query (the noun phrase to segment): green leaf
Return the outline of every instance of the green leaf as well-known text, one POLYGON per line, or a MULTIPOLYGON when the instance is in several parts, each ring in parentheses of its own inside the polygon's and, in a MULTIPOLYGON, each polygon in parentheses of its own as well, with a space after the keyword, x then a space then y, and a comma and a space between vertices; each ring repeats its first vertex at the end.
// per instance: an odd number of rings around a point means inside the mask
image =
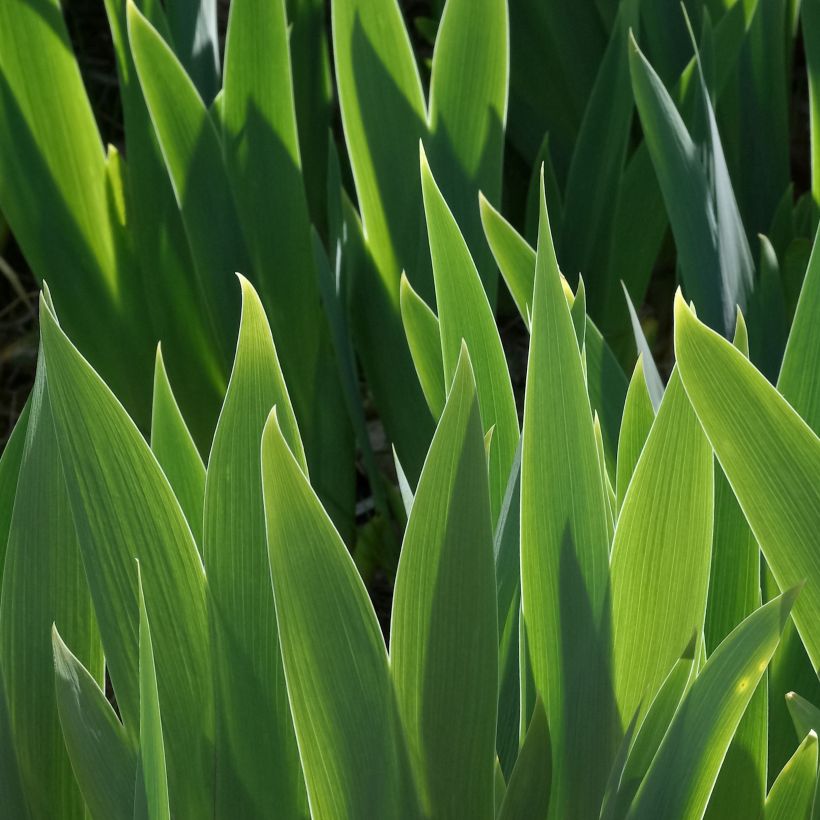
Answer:
POLYGON ((521 595, 520 588, 520 499, 521 445, 519 441, 494 536, 495 570, 497 594, 499 638, 499 671, 498 720, 496 743, 500 763, 505 776, 510 777, 519 750, 520 714, 519 625, 521 595))
POLYGON ((817 237, 811 253, 783 359, 777 386, 780 392, 803 419, 816 433, 820 433, 820 328, 816 319, 820 312, 820 246, 817 237))
POLYGON ((542 818, 547 816, 550 800, 551 775, 550 754, 550 734, 545 710, 542 701, 538 698, 502 803, 497 815, 500 820, 526 820, 537 817, 542 818))
POLYGON ((573 300, 570 308, 570 312, 579 348, 583 357, 584 353, 584 348, 586 325, 586 293, 583 280, 583 277, 579 277, 579 283, 573 300))
POLYGON ((474 376, 464 343, 446 404, 423 469, 406 529, 396 580, 391 627, 391 669, 401 714, 414 760, 419 760, 426 810, 437 817, 493 818, 498 642, 493 544, 483 437, 474 376))
POLYGON ((134 740, 129 737, 98 683, 65 644, 54 625, 52 635, 57 703, 62 731, 73 772, 85 803, 92 817, 132 820, 134 813, 134 775, 137 763, 137 753, 134 740))
POLYGON ((526 241, 505 218, 481 193, 479 199, 481 219, 486 238, 502 276, 521 316, 528 326, 532 304, 535 264, 535 252, 526 241))
POLYGON ((407 340, 420 384, 426 400, 434 419, 438 420, 443 410, 446 396, 445 391, 441 336, 438 317, 411 286, 406 276, 402 273, 400 293, 401 316, 407 340))
POLYGON ((399 489, 405 513, 408 518, 414 502, 414 492, 406 476, 394 447, 393 452, 394 461, 399 489))
POLYGON ((588 99, 573 151, 565 187, 562 229, 559 245, 563 264, 573 279, 580 271, 590 283, 590 313, 597 318, 606 315, 609 285, 606 277, 611 250, 616 209, 611 206, 617 197, 632 124, 633 98, 630 80, 627 41, 629 31, 638 27, 639 0, 627 0, 619 5, 618 16, 613 26, 588 99), (607 139, 602 143, 601 134, 607 134, 607 139))
POLYGON ((106 661, 126 730, 134 738, 139 724, 138 663, 139 611, 134 559, 138 558, 146 585, 146 603, 154 624, 153 637, 160 699, 166 732, 169 781, 173 810, 178 816, 204 816, 210 803, 207 785, 212 777, 213 712, 209 642, 205 595, 205 576, 191 532, 171 488, 150 449, 118 401, 65 336, 42 300, 40 321, 56 437, 86 575, 102 639, 106 661))
POLYGON ((382 287, 397 301, 400 271, 409 270, 416 286, 426 302, 433 295, 428 264, 416 265, 416 256, 427 256, 420 244, 423 240, 423 216, 419 209, 421 189, 415 167, 419 139, 426 135, 426 105, 417 66, 398 3, 393 0, 333 0, 331 8, 336 79, 342 120, 367 243, 373 255, 382 287))
POLYGON ((624 499, 612 548, 612 592, 615 688, 622 719, 649 704, 676 659, 695 633, 700 633, 704 624, 710 566, 714 502, 712 450, 691 408, 678 372, 674 371, 624 499))
POLYGON ((158 690, 151 635, 138 564, 137 577, 139 597, 139 679, 140 701, 140 743, 135 794, 134 817, 148 820, 170 820, 168 786, 158 690))
POLYGON ((353 438, 327 321, 322 306, 297 132, 285 0, 235 0, 231 5, 226 44, 225 73, 222 106, 225 165, 247 245, 250 268, 234 267, 254 281, 265 305, 296 415, 301 427, 315 487, 334 517, 347 532, 353 508, 353 438))
POLYGON ((235 336, 236 302, 231 273, 250 269, 223 157, 223 153, 216 127, 196 89, 174 53, 147 19, 129 2, 127 11, 129 36, 136 69, 182 216, 197 275, 198 295, 223 366, 229 361, 230 347, 235 336))
POLYGON ((411 769, 389 671, 386 649, 373 608, 353 561, 288 446, 275 415, 271 413, 262 437, 262 473, 270 567, 285 677, 312 816, 319 817, 414 817, 419 814, 414 786, 410 781, 411 769))
MULTIPOLYGON (((608 473, 614 481, 618 437, 628 381, 612 351, 593 322, 587 317, 585 340, 587 363, 587 380, 591 405, 598 412, 601 419, 608 473)), ((528 327, 534 286, 535 252, 505 219, 484 199, 482 205, 482 216, 487 238, 501 272, 528 327)), ((573 293, 563 278, 562 286, 568 299, 572 301, 573 293)))
POLYGON ((217 0, 168 0, 165 4, 170 32, 174 45, 175 51, 206 103, 210 102, 218 91, 220 75, 219 44, 217 25, 217 0))
POLYGON ((624 293, 629 313, 636 345, 639 354, 643 359, 644 363, 643 370, 649 394, 654 412, 657 413, 661 403, 664 391, 664 386, 653 357, 651 349, 646 339, 640 322, 626 286, 622 283, 624 293))
MULTIPOLYGON (((746 617, 761 605, 761 569, 760 550, 722 469, 715 465, 715 514, 708 603, 704 632, 707 652, 711 653, 722 640, 746 617)), ((758 816, 761 812, 766 790, 768 730, 768 682, 771 674, 761 681, 739 726, 728 752, 710 800, 706 817, 718 820, 758 816)), ((748 339, 742 314, 738 311, 734 346, 748 357, 748 339)), ((781 637, 780 650, 785 641, 781 637)))
POLYGON ((476 354, 475 374, 483 432, 495 426, 489 466, 492 521, 497 520, 519 436, 516 406, 503 349, 491 307, 466 243, 452 214, 434 180, 422 147, 421 152, 421 176, 436 291, 445 385, 449 386, 453 379, 463 339, 476 354))
MULTIPOLYGON (((386 520, 390 514, 383 476, 379 469, 368 433, 359 375, 348 322, 347 299, 347 286, 340 244, 336 248, 335 270, 331 269, 328 255, 316 230, 311 228, 312 245, 322 304, 329 327, 329 342, 332 349, 332 362, 336 368, 346 412, 373 496, 376 512, 386 520)), ((314 447, 314 483, 318 491, 326 496, 333 495, 324 502, 333 512, 346 535, 352 536, 355 526, 352 520, 355 468, 352 464, 354 453, 346 451, 347 432, 346 425, 339 423, 341 411, 333 410, 329 402, 326 406, 322 405, 316 427, 327 437, 333 436, 337 441, 332 451, 340 456, 339 463, 334 465, 329 448, 314 447)))
POLYGON ((699 322, 678 293, 675 304, 675 345, 678 364, 688 396, 780 588, 807 580, 806 590, 795 606, 793 618, 815 668, 820 664, 820 635, 815 628, 820 618, 820 554, 815 547, 820 520, 820 440, 758 371, 731 345, 699 322))
POLYGON ((190 526, 201 553, 205 481, 205 467, 183 417, 171 387, 165 367, 161 350, 158 345, 156 357, 151 425, 151 448, 171 485, 190 526))
POLYGON ((710 656, 679 707, 637 794, 628 816, 632 820, 663 817, 698 817, 702 816, 732 737, 776 647, 798 591, 793 589, 760 608, 741 623, 710 656))
POLYGON ((120 227, 113 221, 110 207, 106 155, 58 0, 10 0, 0 12, 0 207, 36 278, 51 282, 67 327, 128 404, 145 420, 150 379, 148 339, 144 335, 144 306, 141 296, 134 301, 133 266, 118 258, 117 236, 120 227), (44 221, 53 232, 51 242, 41 240, 44 221))
POLYGON ((397 319, 400 297, 384 284, 380 276, 357 212, 347 196, 342 195, 344 219, 342 253, 345 275, 349 282, 350 325, 355 347, 389 439, 394 443, 410 478, 416 482, 434 429, 434 424, 421 391, 403 328, 397 319))
POLYGON ((808 83, 808 97, 810 116, 811 176, 811 190, 815 211, 820 204, 820 8, 813 2, 801 3, 800 10, 802 22, 801 29, 803 33, 808 83))
POLYGON ((803 737, 811 731, 817 732, 820 727, 820 710, 810 702, 793 692, 786 694, 786 703, 797 733, 798 738, 803 737))
POLYGON ((698 146, 693 140, 663 83, 639 49, 633 38, 630 43, 630 64, 634 94, 646 141, 658 179, 675 239, 682 279, 689 298, 694 300, 706 322, 728 336, 734 327, 736 306, 744 310, 753 285, 753 263, 731 185, 712 106, 698 65, 702 111, 707 133, 703 146, 698 146))
POLYGON ((609 641, 607 504, 602 487, 592 417, 580 355, 553 248, 542 184, 540 223, 527 388, 525 398, 521 488, 521 568, 523 612, 536 690, 544 702, 552 739, 553 778, 550 817, 589 816, 599 810, 611 764, 617 747, 617 716, 611 694, 607 660, 609 641))
POLYGON ((432 61, 429 101, 430 156, 437 171, 438 183, 459 224, 476 264, 480 279, 491 305, 495 305, 497 272, 484 242, 479 211, 475 204, 479 189, 492 202, 499 203, 501 195, 504 137, 507 109, 509 62, 508 0, 447 0, 438 30, 432 61), (463 82, 468 75, 471 82, 463 82))
POLYGON ((297 122, 302 124, 299 135, 305 185, 312 221, 322 237, 332 234, 326 211, 329 174, 325 161, 330 150, 336 148, 329 129, 335 112, 333 105, 334 91, 326 21, 326 9, 324 0, 297 0, 288 5, 289 37, 297 122))
MULTIPOLYGON (((129 274, 129 284, 144 297, 145 309, 132 311, 146 345, 144 365, 147 369, 152 362, 151 353, 159 338, 165 346, 166 362, 185 417, 198 444, 204 450, 209 446, 226 382, 225 363, 220 361, 218 342, 209 331, 198 293, 197 279, 183 222, 137 76, 127 32, 127 4, 121 0, 104 0, 117 62, 127 160, 127 164, 108 162, 109 178, 117 165, 121 168, 123 213, 120 217, 119 246, 121 256, 133 255, 133 272, 129 274), (162 270, 161 287, 157 287, 156 273, 162 270)), ((140 0, 138 6, 167 41, 171 43, 165 11, 159 0, 140 0)), ((137 419, 140 424, 149 425, 147 401, 144 416, 137 419)), ((149 398, 150 382, 146 379, 144 400, 149 398)))
POLYGON ((616 493, 618 512, 621 509, 626 493, 655 418, 655 410, 652 403, 643 369, 643 354, 639 354, 628 388, 618 442, 616 493))
POLYGON ((817 778, 818 740, 816 732, 812 730, 806 736, 794 754, 774 782, 765 802, 764 820, 808 820, 811 816, 817 778))
POLYGON ((4 690, 10 721, 10 733, 29 813, 34 818, 82 818, 85 812, 60 729, 53 675, 53 660, 50 635, 52 625, 56 623, 77 647, 77 652, 99 681, 102 677, 102 653, 58 451, 44 361, 41 357, 38 365, 9 532, 0 605, 0 659, 4 680, 4 690))
POLYGON ((786 314, 781 272, 777 256, 768 238, 760 234, 759 239, 760 252, 759 277, 749 303, 748 321, 753 330, 750 347, 750 358, 771 382, 775 383, 780 369, 788 331, 788 322, 786 314))
POLYGON ((2 576, 14 503, 23 455, 30 413, 31 401, 27 400, 19 416, 0 456, 0 581, 2 576))
POLYGON ((260 441, 270 409, 276 405, 283 434, 303 473, 307 471, 301 440, 270 330, 259 298, 247 280, 241 277, 242 314, 233 371, 210 453, 205 496, 204 556, 211 596, 211 626, 215 641, 217 712, 216 782, 219 810, 244 814, 274 814, 281 809, 289 816, 299 816, 303 786, 282 666, 267 551, 262 485, 260 441))
MULTIPOLYGON (((696 656, 702 647, 694 636, 680 657, 675 662, 646 710, 639 725, 640 709, 636 711, 630 725, 638 730, 633 729, 634 738, 629 747, 612 804, 611 819, 624 817, 653 760, 680 703, 695 677, 697 672, 696 656)), ((625 739, 630 735, 627 729, 625 739)))

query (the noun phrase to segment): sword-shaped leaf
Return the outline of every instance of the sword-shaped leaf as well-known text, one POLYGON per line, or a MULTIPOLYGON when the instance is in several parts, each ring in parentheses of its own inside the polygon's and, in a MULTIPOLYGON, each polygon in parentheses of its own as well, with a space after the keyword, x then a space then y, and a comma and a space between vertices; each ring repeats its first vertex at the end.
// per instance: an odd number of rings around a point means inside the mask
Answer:
POLYGON ((820 664, 820 634, 815 627, 820 620, 820 556, 816 540, 820 525, 820 440, 782 397, 738 350, 698 321, 679 293, 675 302, 675 345, 678 364, 687 394, 780 588, 807 581, 805 590, 795 605, 793 618, 815 668, 820 664))
POLYGON ((498 670, 498 643, 493 541, 483 436, 474 375, 466 347, 463 343, 449 395, 420 478, 406 530, 397 574, 391 625, 391 668, 400 710, 414 759, 420 762, 420 780, 424 785, 426 806, 433 816, 445 818, 494 818, 494 775, 498 670))
POLYGON ((73 772, 84 801, 92 817, 116 820, 132 820, 134 813, 135 774, 137 762, 137 739, 129 737, 98 683, 64 643, 55 626, 52 633, 57 704, 63 736, 73 772))
POLYGON ((154 623, 153 638, 159 692, 167 741, 167 757, 172 809, 177 816, 203 816, 211 802, 207 787, 212 774, 213 712, 210 651, 205 596, 205 575, 191 532, 169 484, 153 454, 122 406, 63 333, 45 303, 41 301, 40 323, 56 437, 86 575, 102 639, 106 661, 126 730, 135 737, 139 727, 138 658, 139 611, 134 557, 138 558, 146 586, 146 605, 154 623))
POLYGON ((521 566, 523 615, 536 690, 544 702, 552 741, 553 772, 550 817, 588 816, 599 810, 612 761, 619 741, 608 659, 610 652, 609 587, 609 547, 606 505, 600 472, 591 410, 578 346, 561 280, 550 233, 542 180, 538 249, 522 445, 521 508, 521 566))
POLYGON ((667 673, 693 634, 703 629, 707 597, 713 525, 713 460, 711 449, 692 410, 678 373, 674 371, 631 481, 620 512, 612 550, 612 582, 615 688, 624 722, 642 706, 648 706, 667 673))
POLYGON ((262 486, 260 443, 265 422, 272 407, 277 405, 282 431, 303 472, 307 470, 302 445, 270 330, 259 298, 247 279, 241 278, 242 314, 234 366, 210 454, 205 495, 205 529, 204 554, 210 592, 218 720, 215 773, 219 808, 246 814, 275 814, 278 809, 293 817, 299 815, 303 787, 282 667, 267 551, 262 486))
POLYGON ((183 417, 169 382, 161 350, 158 345, 156 356, 151 424, 151 448, 167 477, 182 508, 200 551, 202 547, 202 533, 205 486, 205 467, 183 417))
POLYGON ((763 820, 807 820, 811 817, 817 779, 818 745, 818 736, 814 730, 810 730, 790 760, 776 778, 766 799, 763 820))
POLYGON ((79 655, 98 681, 102 679, 102 653, 57 445, 52 407, 46 382, 46 363, 42 356, 39 361, 8 536, 0 609, 0 657, 13 746, 31 818, 65 817, 82 818, 84 814, 82 798, 75 781, 60 727, 54 683, 50 628, 56 623, 75 645, 79 655))
POLYGON ((268 420, 262 437, 262 473, 270 566, 285 676, 312 817, 321 818, 375 817, 416 817, 420 813, 383 638, 371 603, 351 556, 321 505, 289 447, 273 411, 268 420))
POLYGON ((628 815, 629 820, 647 820, 662 817, 702 817, 730 742, 776 647, 799 590, 795 588, 769 602, 747 618, 728 636, 707 661, 679 707, 638 792, 628 815))
POLYGON ((421 172, 425 211, 433 266, 441 341, 445 386, 449 387, 453 379, 463 339, 475 357, 475 375, 483 432, 495 427, 490 457, 490 493, 493 522, 497 520, 519 437, 518 419, 513 391, 501 341, 490 304, 467 245, 455 220, 434 179, 422 148, 421 153, 421 172))

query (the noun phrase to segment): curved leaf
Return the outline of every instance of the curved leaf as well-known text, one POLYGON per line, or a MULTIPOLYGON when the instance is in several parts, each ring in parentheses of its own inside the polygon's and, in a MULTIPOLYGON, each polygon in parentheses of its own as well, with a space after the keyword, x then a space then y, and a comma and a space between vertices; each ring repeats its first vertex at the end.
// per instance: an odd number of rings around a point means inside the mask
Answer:
POLYGON ((288 446, 273 412, 265 427, 262 440, 262 472, 269 558, 285 676, 312 817, 321 818, 371 817, 415 817, 419 814, 414 786, 409 780, 411 771, 389 670, 386 649, 373 609, 353 561, 288 446))
POLYGON ((816 548, 817 533, 820 529, 820 440, 778 393, 739 351, 699 322, 678 293, 675 304, 675 348, 682 379, 693 406, 780 588, 807 580, 806 588, 795 606, 793 618, 815 668, 820 664, 820 634, 815 627, 820 620, 820 553, 816 548))

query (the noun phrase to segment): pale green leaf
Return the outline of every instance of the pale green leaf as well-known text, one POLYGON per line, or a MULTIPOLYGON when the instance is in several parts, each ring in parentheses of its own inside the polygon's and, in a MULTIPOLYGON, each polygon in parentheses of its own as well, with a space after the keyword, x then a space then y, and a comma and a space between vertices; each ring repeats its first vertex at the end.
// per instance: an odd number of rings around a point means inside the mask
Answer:
POLYGON ((333 346, 320 294, 299 146, 291 69, 285 0, 235 0, 231 4, 226 43, 222 130, 226 169, 248 250, 250 268, 242 267, 241 256, 233 260, 234 269, 254 280, 265 306, 310 463, 313 483, 335 520, 349 534, 354 503, 353 440, 333 346))
POLYGON ((820 440, 779 394, 737 349, 700 323, 678 293, 675 304, 675 345, 678 364, 688 396, 780 588, 808 580, 807 586, 794 608, 793 618, 815 668, 820 664, 820 635, 815 627, 820 618, 820 553, 816 548, 817 533, 820 528, 820 440))
POLYGON ((817 777, 818 739, 816 732, 812 730, 807 735, 784 768, 778 775, 765 801, 764 820, 807 820, 811 817, 817 777))
POLYGON ((672 665, 692 636, 703 629, 707 597, 713 524, 713 458, 709 444, 691 408, 677 370, 673 372, 657 416, 638 461, 621 508, 612 550, 612 591, 615 689, 623 721, 650 703, 672 665))
POLYGON ((816 238, 807 267, 791 330, 789 335, 777 385, 778 389, 790 404, 816 433, 820 433, 820 323, 816 320, 820 312, 820 247, 816 238))

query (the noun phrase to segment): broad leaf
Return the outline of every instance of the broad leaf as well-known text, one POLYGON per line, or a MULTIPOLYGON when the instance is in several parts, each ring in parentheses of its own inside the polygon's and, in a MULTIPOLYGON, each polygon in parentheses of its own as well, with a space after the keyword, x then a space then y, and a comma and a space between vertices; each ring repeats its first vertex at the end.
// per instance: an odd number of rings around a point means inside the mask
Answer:
POLYGON ((764 820, 809 820, 815 798, 815 788, 817 779, 818 739, 816 732, 811 730, 807 735, 784 768, 778 775, 765 801, 764 820))
POLYGON ((75 645, 77 652, 98 681, 102 679, 102 651, 85 576, 55 435, 52 405, 46 383, 46 362, 40 356, 8 537, 0 605, 0 660, 9 715, 12 746, 17 757, 22 785, 32 818, 83 818, 84 810, 60 728, 54 683, 51 627, 55 623, 75 645))
POLYGON ((138 558, 146 585, 146 605, 154 623, 153 638, 160 702, 163 709, 172 810, 179 816, 202 816, 210 802, 206 787, 212 775, 213 710, 204 571, 190 530, 166 477, 148 446, 120 404, 63 333, 45 304, 41 302, 41 330, 56 437, 88 584, 119 709, 130 737, 136 736, 139 727, 138 660, 139 611, 134 557, 138 558))
POLYGON ((793 618, 815 668, 820 664, 820 634, 815 627, 820 620, 820 554, 816 548, 817 533, 820 528, 820 440, 779 394, 737 349, 699 322, 678 293, 675 304, 675 345, 678 364, 687 394, 781 590, 807 580, 806 588, 795 606, 793 618))
POLYGON ((314 817, 389 817, 418 816, 417 800, 383 639, 372 606, 352 559, 289 448, 274 411, 269 418, 262 438, 262 472, 269 558, 285 676, 311 812, 314 817))
POLYGON ((669 669, 694 634, 702 631, 705 615, 711 554, 713 519, 713 458, 709 444, 688 401, 679 374, 675 370, 626 493, 617 524, 612 551, 612 588, 615 688, 623 722, 652 700, 669 669))

